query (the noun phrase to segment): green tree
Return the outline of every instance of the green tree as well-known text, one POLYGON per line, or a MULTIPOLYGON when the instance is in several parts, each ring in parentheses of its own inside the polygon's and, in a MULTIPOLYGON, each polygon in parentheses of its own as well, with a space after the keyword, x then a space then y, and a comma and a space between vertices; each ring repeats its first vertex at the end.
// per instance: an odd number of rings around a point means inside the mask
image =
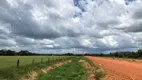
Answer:
POLYGON ((142 57, 142 50, 140 48, 137 52, 137 54, 140 56, 138 57, 142 57))

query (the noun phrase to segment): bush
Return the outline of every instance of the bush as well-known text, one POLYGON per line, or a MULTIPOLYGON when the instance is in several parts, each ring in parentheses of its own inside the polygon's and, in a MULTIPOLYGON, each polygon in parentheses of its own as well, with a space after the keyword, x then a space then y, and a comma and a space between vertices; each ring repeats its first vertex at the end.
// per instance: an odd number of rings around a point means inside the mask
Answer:
POLYGON ((102 72, 96 72, 95 75, 96 80, 100 80, 100 78, 102 78, 106 75, 102 72))

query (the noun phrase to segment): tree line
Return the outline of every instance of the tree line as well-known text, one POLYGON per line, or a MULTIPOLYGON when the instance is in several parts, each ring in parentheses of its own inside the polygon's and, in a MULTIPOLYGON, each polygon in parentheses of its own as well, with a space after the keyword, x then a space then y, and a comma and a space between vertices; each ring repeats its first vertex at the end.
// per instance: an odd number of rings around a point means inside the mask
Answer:
POLYGON ((0 50, 0 56, 32 56, 37 55, 41 56, 39 55, 44 56, 50 56, 54 55, 59 56, 95 56, 106 57, 110 57, 125 58, 142 58, 142 51, 140 48, 138 51, 134 52, 112 52, 108 54, 99 53, 89 54, 90 53, 82 54, 77 54, 71 53, 57 54, 51 54, 53 53, 49 54, 43 54, 33 53, 26 50, 22 50, 18 52, 11 50, 2 50, 4 49, 0 50))
POLYGON ((39 55, 37 53, 33 53, 26 50, 22 50, 18 52, 17 52, 13 50, 2 50, 4 49, 0 50, 0 56, 26 56, 35 55, 39 55))
POLYGON ((22 50, 18 52, 17 52, 13 50, 6 50, 2 49, 1 51, 0 49, 0 56, 37 56, 35 55, 40 56, 54 56, 52 55, 61 56, 74 56, 76 54, 71 53, 57 54, 47 53, 49 54, 43 54, 39 53, 41 54, 31 52, 26 50, 22 50))
POLYGON ((140 49, 135 52, 112 52, 108 54, 99 53, 101 54, 97 53, 99 54, 84 54, 87 56, 94 56, 107 57, 111 57, 124 58, 142 58, 142 50, 140 49))

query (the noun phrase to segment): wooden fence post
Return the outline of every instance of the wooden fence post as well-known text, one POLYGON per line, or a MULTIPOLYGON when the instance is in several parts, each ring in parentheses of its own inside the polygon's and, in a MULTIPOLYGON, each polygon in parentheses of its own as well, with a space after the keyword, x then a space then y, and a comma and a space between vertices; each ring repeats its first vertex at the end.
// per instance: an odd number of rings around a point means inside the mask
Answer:
POLYGON ((20 60, 18 58, 17 63, 17 68, 19 68, 20 60))

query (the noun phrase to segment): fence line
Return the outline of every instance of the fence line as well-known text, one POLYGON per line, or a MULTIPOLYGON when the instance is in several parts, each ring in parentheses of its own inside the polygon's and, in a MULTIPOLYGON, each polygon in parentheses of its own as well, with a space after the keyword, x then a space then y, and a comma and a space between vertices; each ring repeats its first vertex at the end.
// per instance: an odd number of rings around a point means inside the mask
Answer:
MULTIPOLYGON (((41 62, 37 62, 37 63, 41 63, 45 62, 50 63, 51 62, 55 63, 57 61, 61 61, 59 60, 63 61, 67 60, 65 59, 69 57, 65 57, 61 56, 63 57, 58 56, 60 57, 56 56, 58 57, 54 56, 52 57, 50 59, 50 57, 46 60, 43 59, 45 58, 41 58, 41 62)), ((21 63, 19 58, 18 60, 17 58, 17 68, 21 67, 20 66, 20 62, 21 63)), ((36 59, 32 59, 32 64, 31 62, 32 65, 36 64, 36 59)))

